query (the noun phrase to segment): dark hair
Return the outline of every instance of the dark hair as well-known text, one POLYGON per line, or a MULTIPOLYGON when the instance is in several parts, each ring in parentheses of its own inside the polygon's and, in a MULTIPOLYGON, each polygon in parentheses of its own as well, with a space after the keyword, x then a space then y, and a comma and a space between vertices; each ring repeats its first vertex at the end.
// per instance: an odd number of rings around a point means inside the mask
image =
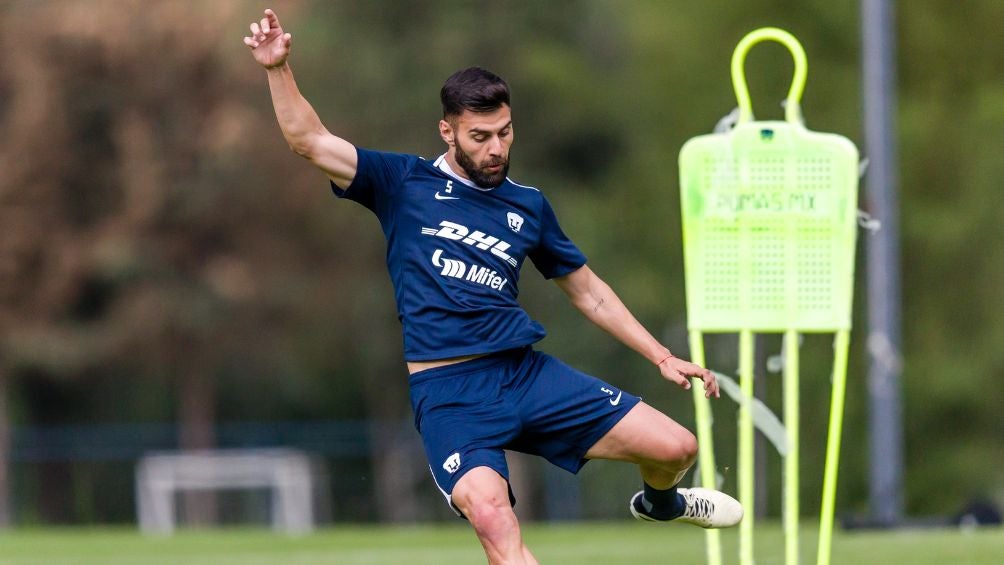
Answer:
POLYGON ((503 105, 510 105, 510 96, 508 86, 504 80, 490 71, 477 67, 472 67, 455 72, 445 82, 440 93, 444 117, 459 116, 465 110, 480 113, 490 112, 499 108, 503 105))

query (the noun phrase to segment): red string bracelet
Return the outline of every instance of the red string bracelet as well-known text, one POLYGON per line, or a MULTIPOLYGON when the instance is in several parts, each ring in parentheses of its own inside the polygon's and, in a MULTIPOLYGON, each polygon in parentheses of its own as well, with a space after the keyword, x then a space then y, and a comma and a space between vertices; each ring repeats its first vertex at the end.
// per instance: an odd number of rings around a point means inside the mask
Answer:
POLYGON ((674 355, 670 354, 668 355, 657 363, 656 364, 657 367, 667 360, 674 357, 674 355))

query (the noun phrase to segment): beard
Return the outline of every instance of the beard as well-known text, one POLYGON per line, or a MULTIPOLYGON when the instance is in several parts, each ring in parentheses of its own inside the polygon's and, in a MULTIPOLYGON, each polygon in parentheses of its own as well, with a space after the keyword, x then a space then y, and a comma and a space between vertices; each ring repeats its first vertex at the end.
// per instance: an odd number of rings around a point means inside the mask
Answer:
POLYGON ((488 162, 480 166, 476 164, 472 158, 457 144, 455 144, 455 158, 470 180, 480 187, 485 188, 494 188, 499 186, 506 179, 510 164, 509 159, 502 159, 488 162), (501 165, 502 167, 497 173, 489 173, 485 171, 486 168, 501 165))

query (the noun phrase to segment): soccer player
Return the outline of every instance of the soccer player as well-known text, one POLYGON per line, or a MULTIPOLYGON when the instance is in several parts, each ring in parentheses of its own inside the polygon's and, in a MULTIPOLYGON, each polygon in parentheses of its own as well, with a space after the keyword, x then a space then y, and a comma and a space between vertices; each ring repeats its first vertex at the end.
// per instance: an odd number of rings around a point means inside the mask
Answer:
POLYGON ((481 68, 463 69, 447 79, 441 91, 443 114, 438 130, 448 149, 431 162, 411 155, 366 150, 328 132, 297 87, 287 61, 292 41, 270 9, 243 40, 265 70, 278 123, 291 149, 327 174, 336 197, 354 200, 377 215, 387 241, 387 263, 402 324, 412 408, 436 484, 452 508, 471 523, 491 563, 537 563, 520 536, 503 449, 536 454, 575 474, 590 459, 618 460, 638 465, 644 486, 629 502, 630 512, 639 520, 684 522, 707 528, 734 526, 742 518, 742 508, 734 498, 715 490, 676 487, 697 457, 696 439, 688 430, 628 392, 572 368, 553 357, 531 348, 546 333, 517 303, 519 271, 527 257, 588 319, 652 362, 664 378, 689 390, 691 377, 702 380, 706 397, 720 395, 712 372, 674 356, 637 321, 613 291, 586 264, 585 255, 564 235, 546 198, 539 190, 508 179, 509 150, 514 138, 509 89, 503 79, 481 68))

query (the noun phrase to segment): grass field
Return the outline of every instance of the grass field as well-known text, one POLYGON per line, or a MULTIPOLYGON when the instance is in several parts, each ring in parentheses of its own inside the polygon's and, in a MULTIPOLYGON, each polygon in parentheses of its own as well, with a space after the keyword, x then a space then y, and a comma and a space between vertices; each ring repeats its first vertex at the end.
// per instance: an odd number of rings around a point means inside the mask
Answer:
MULTIPOLYGON (((464 524, 445 526, 400 527, 336 526, 298 539, 272 534, 264 530, 187 531, 169 538, 147 538, 130 529, 71 529, 17 530, 0 534, 0 563, 7 565, 88 565, 161 564, 208 565, 395 564, 416 565, 484 563, 480 546, 464 524)), ((620 522, 616 523, 532 524, 524 528, 527 542, 543 564, 687 564, 704 562, 703 531, 690 527, 620 522)), ((968 530, 944 529, 836 532, 833 547, 833 565, 901 564, 922 565, 990 565, 1004 562, 1004 528, 968 530)), ((783 537, 777 524, 757 524, 756 555, 758 565, 783 564, 783 537)), ((802 563, 815 563, 815 532, 806 527, 802 541, 802 563)), ((734 529, 724 535, 725 563, 737 563, 737 539, 734 529)))

